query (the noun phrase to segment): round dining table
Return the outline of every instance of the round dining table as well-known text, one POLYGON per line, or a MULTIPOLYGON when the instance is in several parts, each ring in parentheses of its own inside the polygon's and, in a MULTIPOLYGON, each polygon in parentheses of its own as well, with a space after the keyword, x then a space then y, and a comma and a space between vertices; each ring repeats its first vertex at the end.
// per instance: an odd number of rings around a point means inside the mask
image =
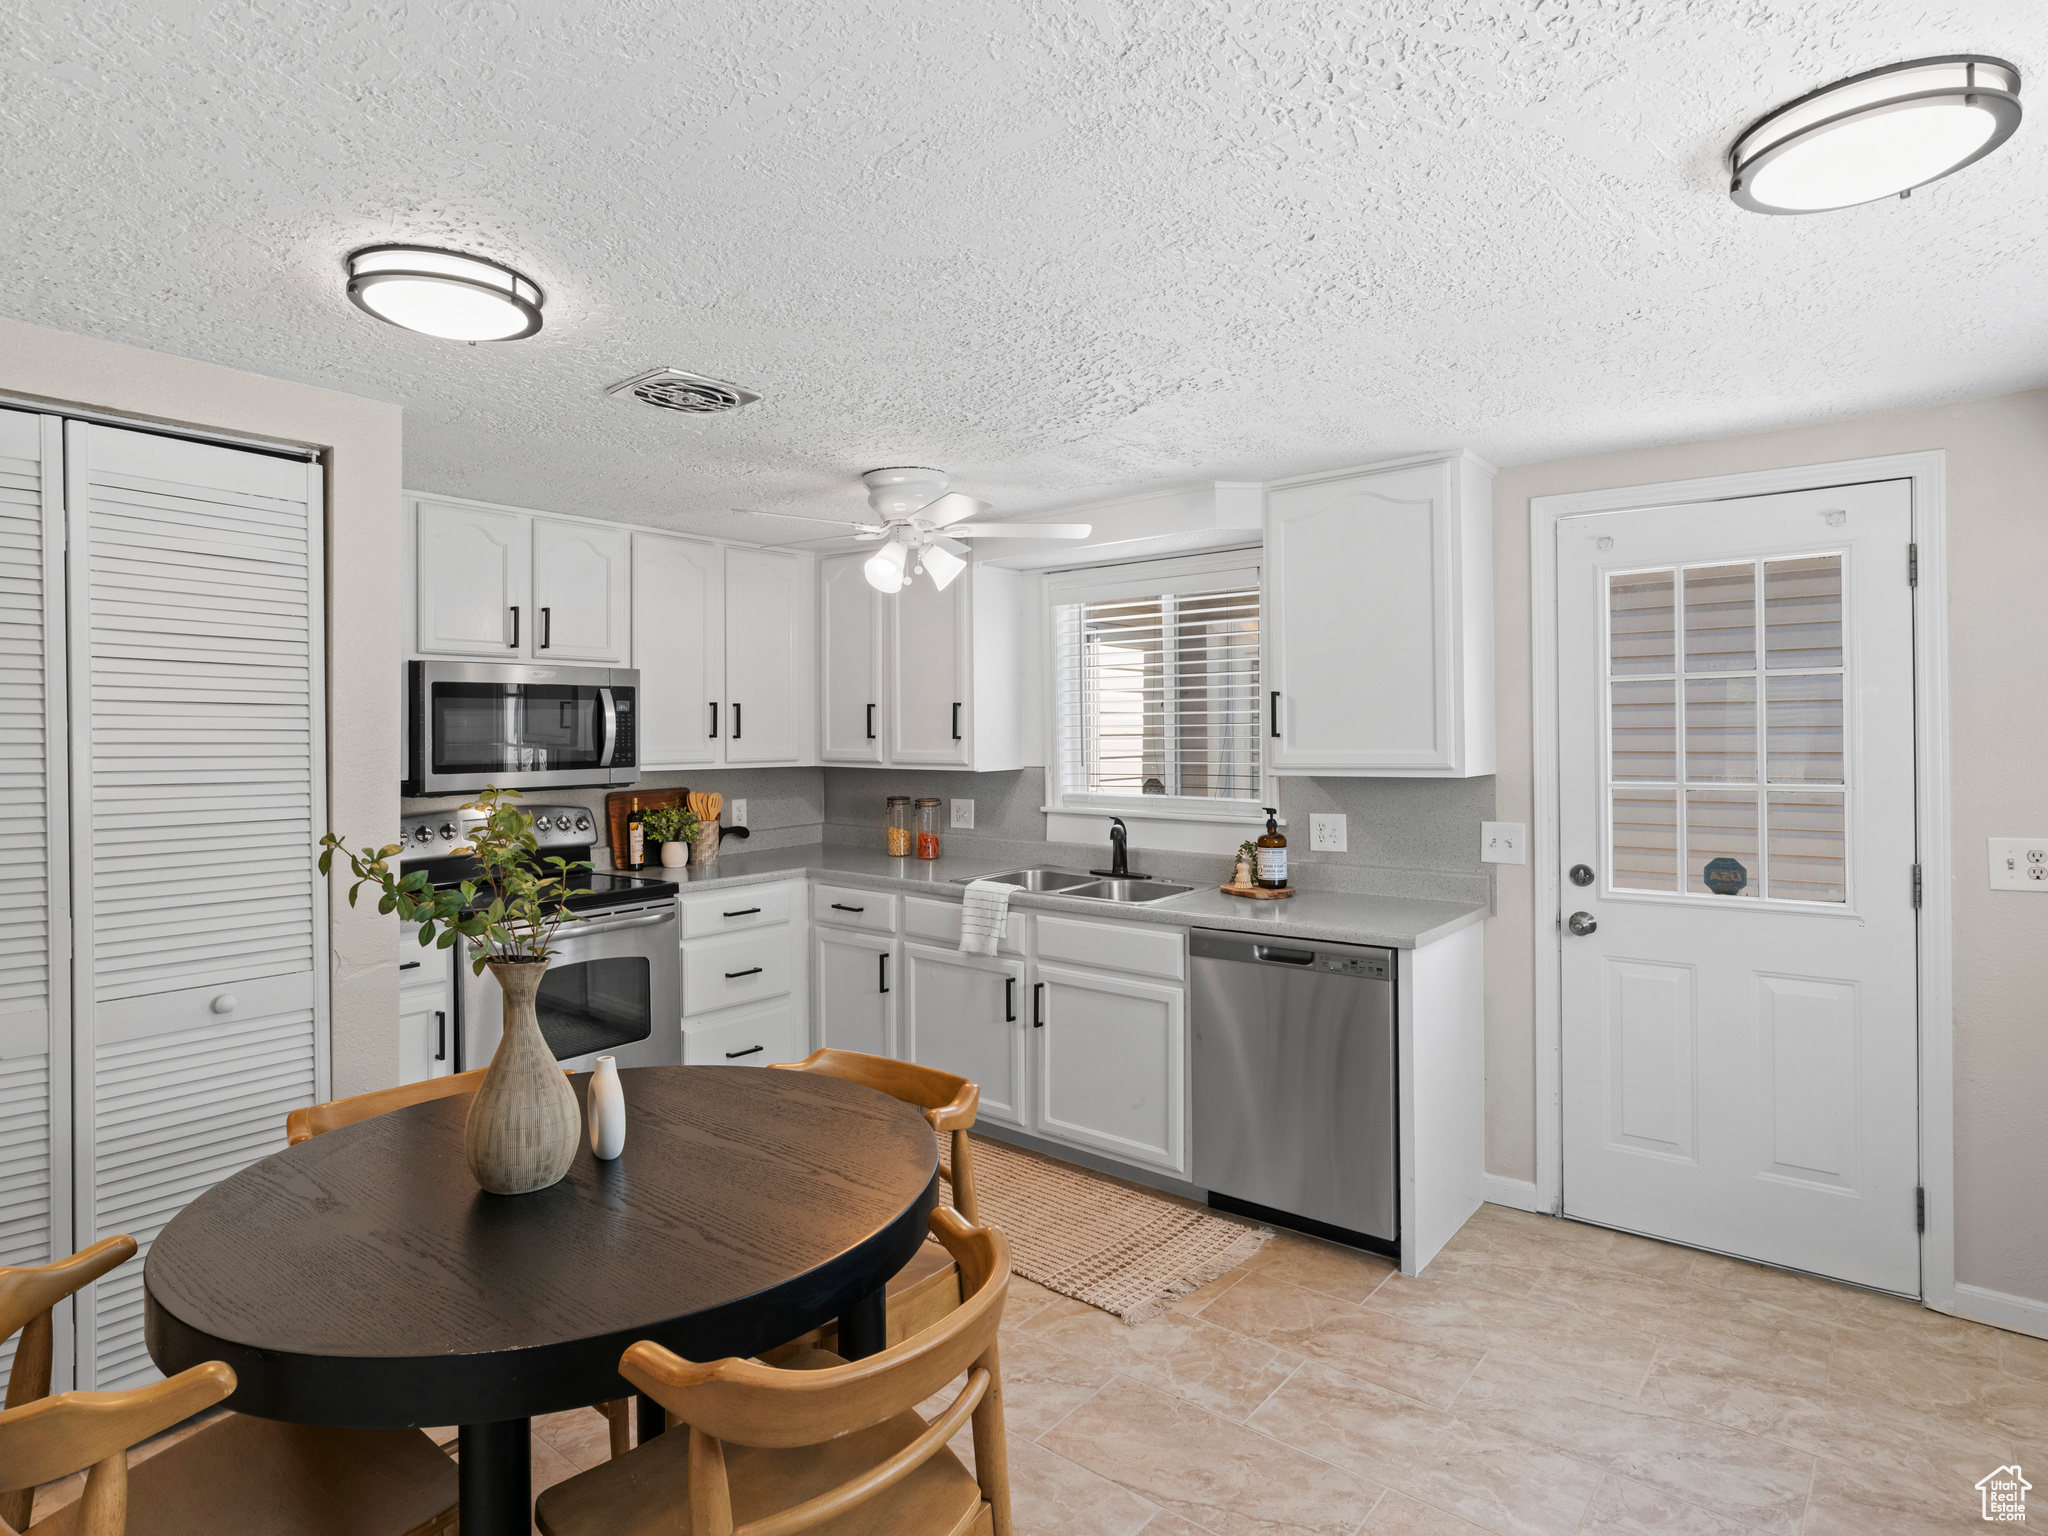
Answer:
MULTIPOLYGON (((886 1282, 916 1255, 938 1194, 937 1143, 920 1111, 866 1087, 813 1073, 677 1066, 622 1069, 628 1128, 621 1157, 600 1163, 584 1138, 566 1178, 545 1190, 512 1197, 482 1192, 461 1150, 469 1094, 418 1103, 326 1133, 254 1164, 193 1200, 155 1239, 145 1265, 145 1336, 153 1361, 167 1374, 218 1359, 238 1375, 228 1408, 286 1422, 350 1427, 460 1426, 459 1479, 463 1536, 525 1536, 531 1527, 530 1418, 622 1398, 634 1391, 617 1370, 624 1349, 644 1338, 695 1361, 755 1355, 838 1317, 842 1353, 858 1358, 884 1345, 886 1282)), ((642 1400, 641 1437, 660 1432, 659 1405, 642 1400)))

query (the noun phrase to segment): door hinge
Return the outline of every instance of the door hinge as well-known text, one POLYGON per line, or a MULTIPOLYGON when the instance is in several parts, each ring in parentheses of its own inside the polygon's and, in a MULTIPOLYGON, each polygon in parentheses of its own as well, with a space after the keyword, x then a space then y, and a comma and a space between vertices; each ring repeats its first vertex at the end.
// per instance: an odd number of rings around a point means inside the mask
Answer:
POLYGON ((1912 906, 1916 909, 1921 908, 1923 896, 1922 866, 1917 863, 1912 866, 1912 906))
POLYGON ((1926 1200, 1924 1187, 1916 1187, 1916 1231, 1922 1233, 1926 1231, 1926 1200))
POLYGON ((1909 587, 1917 587, 1918 581, 1918 554, 1917 541, 1908 544, 1908 575, 1909 587))

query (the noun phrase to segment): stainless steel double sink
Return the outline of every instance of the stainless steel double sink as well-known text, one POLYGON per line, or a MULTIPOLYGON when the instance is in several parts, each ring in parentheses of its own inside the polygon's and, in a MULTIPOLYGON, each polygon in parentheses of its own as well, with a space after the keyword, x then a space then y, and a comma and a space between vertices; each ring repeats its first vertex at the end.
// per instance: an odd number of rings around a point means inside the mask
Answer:
POLYGON ((953 883, 965 885, 978 878, 1016 886, 1027 891, 1121 904, 1144 904, 1183 894, 1191 890, 1192 886, 1142 878, 1103 878, 1084 873, 1039 867, 979 877, 958 878, 953 883))

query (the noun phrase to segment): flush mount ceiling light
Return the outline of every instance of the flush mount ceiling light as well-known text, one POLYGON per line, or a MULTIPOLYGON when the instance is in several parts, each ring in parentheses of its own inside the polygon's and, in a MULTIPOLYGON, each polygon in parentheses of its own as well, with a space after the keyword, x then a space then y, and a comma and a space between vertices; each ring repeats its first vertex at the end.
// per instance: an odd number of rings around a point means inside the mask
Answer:
POLYGON ((381 245, 358 250, 347 258, 349 299, 362 311, 389 323, 432 337, 471 342, 522 339, 541 329, 542 292, 529 278, 499 263, 463 253, 411 245, 381 245))
POLYGON ((1774 214, 1808 213, 1852 206, 1893 195, 1904 196, 1989 154, 2011 136, 2020 123, 2019 72, 2013 64, 1984 55, 1951 55, 1916 60, 1866 72, 1817 90, 1760 118, 1739 136, 1730 150, 1732 200, 1750 211, 1774 214))

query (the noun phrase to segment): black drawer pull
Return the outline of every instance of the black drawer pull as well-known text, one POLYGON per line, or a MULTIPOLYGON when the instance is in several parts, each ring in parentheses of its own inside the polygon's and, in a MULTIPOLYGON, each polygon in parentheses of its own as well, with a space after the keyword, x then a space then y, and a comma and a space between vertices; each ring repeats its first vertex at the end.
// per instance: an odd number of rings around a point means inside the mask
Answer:
POLYGON ((434 1059, 438 1061, 446 1060, 446 1015, 444 1011, 436 1010, 437 1028, 437 1046, 434 1059))
POLYGON ((730 1060, 761 1053, 765 1048, 759 1045, 744 1050, 724 1053, 726 1058, 730 1060))
POLYGON ((833 903, 830 910, 835 910, 856 913, 864 913, 864 906, 853 906, 837 903, 833 903))
POLYGON ((753 967, 734 972, 724 973, 726 979, 735 979, 755 974, 761 974, 763 967, 753 967))
POLYGON ((1033 985, 1034 1001, 1034 1013, 1033 1028, 1044 1028, 1043 1007, 1043 994, 1046 983, 1038 982, 1033 985))
POLYGON ((739 909, 735 911, 725 911, 722 915, 726 918, 733 918, 744 915, 751 915, 760 913, 762 909, 755 907, 744 909, 739 909))
POLYGON ((1015 995, 1016 977, 1006 976, 1005 981, 1006 992, 1005 1003, 1005 1022, 1016 1022, 1015 1001, 1015 995))
POLYGON ((419 961, 411 961, 409 962, 401 962, 400 967, 401 971, 418 968, 423 964, 419 961))

